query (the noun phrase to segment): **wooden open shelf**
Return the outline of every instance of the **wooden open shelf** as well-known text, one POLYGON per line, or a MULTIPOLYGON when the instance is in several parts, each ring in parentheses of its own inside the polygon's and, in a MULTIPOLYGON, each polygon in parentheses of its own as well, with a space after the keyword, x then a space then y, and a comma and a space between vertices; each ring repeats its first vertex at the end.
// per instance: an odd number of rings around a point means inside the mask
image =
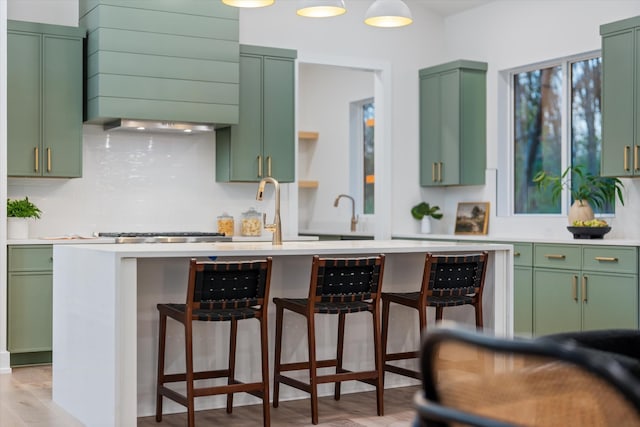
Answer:
POLYGON ((319 133, 318 132, 304 131, 299 131, 298 134, 298 138, 304 140, 317 140, 319 135, 319 133))
POLYGON ((310 180, 302 180, 298 182, 298 187, 300 188, 304 188, 313 189, 318 188, 319 184, 319 182, 318 181, 310 180))

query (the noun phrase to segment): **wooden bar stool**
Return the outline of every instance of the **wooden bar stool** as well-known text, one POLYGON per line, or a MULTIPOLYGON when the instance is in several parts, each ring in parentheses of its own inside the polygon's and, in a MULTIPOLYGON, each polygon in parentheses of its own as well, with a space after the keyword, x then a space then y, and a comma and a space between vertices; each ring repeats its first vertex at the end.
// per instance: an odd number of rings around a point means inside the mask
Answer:
POLYGON ((488 253, 486 251, 478 254, 462 255, 434 255, 430 253, 426 254, 421 288, 419 292, 397 293, 382 293, 382 344, 384 352, 384 371, 418 379, 421 372, 390 364, 386 362, 415 358, 419 357, 419 351, 389 353, 387 347, 387 341, 389 329, 389 318, 390 304, 393 303, 416 309, 418 314, 420 332, 424 331, 427 325, 426 314, 426 307, 435 307, 436 321, 441 321, 444 307, 471 305, 475 308, 475 321, 478 328, 483 327, 482 296, 485 281, 488 253))
POLYGON ((186 304, 157 304, 160 318, 157 385, 156 421, 162 421, 162 402, 163 396, 173 400, 187 407, 189 427, 193 427, 195 422, 194 407, 194 397, 227 394, 227 412, 232 413, 233 393, 244 392, 257 396, 263 400, 263 419, 265 427, 270 425, 268 349, 267 305, 270 283, 272 260, 269 256, 266 260, 234 262, 199 262, 192 258, 190 263, 186 304), (196 321, 231 321, 228 369, 194 372, 193 365, 193 347, 192 324, 196 321), (236 341, 238 320, 256 318, 260 323, 260 334, 262 377, 262 382, 245 383, 238 381, 235 376, 236 341), (164 373, 167 316, 183 324, 185 329, 186 372, 169 374, 164 373), (227 385, 196 388, 193 380, 197 380, 228 377, 227 385), (166 383, 186 382, 186 396, 166 386, 166 383))
POLYGON ((318 424, 318 384, 335 383, 334 399, 339 400, 341 381, 359 380, 375 386, 377 394, 377 415, 383 415, 383 380, 379 301, 384 267, 384 254, 376 257, 358 258, 327 258, 313 257, 309 294, 308 298, 295 299, 289 298, 273 298, 276 308, 276 331, 273 406, 278 407, 280 382, 311 394, 312 424, 318 424), (343 368, 343 352, 345 321, 347 313, 370 312, 372 316, 375 370, 354 372, 343 368), (283 317, 285 308, 306 317, 308 336, 308 360, 303 362, 281 363, 283 317), (335 314, 339 315, 338 324, 337 355, 335 359, 325 360, 316 360, 315 314, 335 314), (309 370, 309 383, 281 374, 282 371, 309 370), (335 374, 318 375, 317 369, 335 367, 335 374))

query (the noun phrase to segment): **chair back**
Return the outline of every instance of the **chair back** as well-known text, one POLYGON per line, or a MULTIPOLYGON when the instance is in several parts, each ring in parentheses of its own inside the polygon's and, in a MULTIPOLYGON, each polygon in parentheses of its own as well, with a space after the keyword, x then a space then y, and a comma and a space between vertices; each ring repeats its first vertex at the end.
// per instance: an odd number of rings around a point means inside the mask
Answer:
POLYGON ((223 309, 234 309, 252 307, 263 307, 268 299, 269 294, 272 258, 268 256, 265 260, 224 262, 198 261, 193 258, 190 262, 190 266, 187 301, 187 307, 193 310, 204 309, 208 310, 223 309))
POLYGON ((385 255, 382 254, 374 257, 332 258, 322 258, 318 256, 313 256, 309 299, 310 303, 318 302, 341 303, 375 300, 379 300, 383 275, 385 255))
POLYGON ((423 390, 416 395, 418 419, 422 426, 472 425, 481 426, 640 426, 640 383, 634 373, 640 372, 640 364, 636 362, 625 364, 605 352, 582 347, 570 343, 545 340, 499 338, 465 330, 440 327, 433 329, 423 337, 421 363, 423 390))
POLYGON ((485 281, 488 255, 486 251, 478 254, 460 255, 435 255, 431 253, 426 254, 421 292, 421 296, 425 299, 430 296, 439 297, 449 297, 475 295, 481 299, 485 281))

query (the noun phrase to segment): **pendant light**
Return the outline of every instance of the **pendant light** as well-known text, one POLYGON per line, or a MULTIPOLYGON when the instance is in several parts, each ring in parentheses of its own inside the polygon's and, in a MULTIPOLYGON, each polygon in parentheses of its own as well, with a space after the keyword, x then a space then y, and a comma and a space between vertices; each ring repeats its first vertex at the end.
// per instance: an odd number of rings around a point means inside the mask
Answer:
POLYGON ((401 0, 376 0, 369 8, 366 13, 364 22, 368 25, 379 27, 398 27, 408 25, 413 22, 411 12, 407 5, 401 0))
POLYGON ((336 16, 344 14, 346 11, 344 0, 299 0, 299 6, 297 10, 297 15, 307 17, 319 18, 336 16))
POLYGON ((222 0, 223 4, 230 6, 242 8, 255 8, 269 6, 273 4, 275 0, 222 0))

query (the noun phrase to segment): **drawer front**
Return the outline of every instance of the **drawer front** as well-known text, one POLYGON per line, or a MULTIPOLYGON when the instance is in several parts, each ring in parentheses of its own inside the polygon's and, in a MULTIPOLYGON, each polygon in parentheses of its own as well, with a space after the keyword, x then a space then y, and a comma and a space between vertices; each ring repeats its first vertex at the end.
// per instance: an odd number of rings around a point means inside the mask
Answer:
POLYGON ((529 243, 513 243, 514 249, 514 265, 517 266, 529 266, 529 267, 533 265, 533 244, 529 243))
POLYGON ((52 271, 52 265, 53 261, 52 256, 52 245, 10 245, 8 248, 8 271, 12 272, 31 271, 52 271))
POLYGON ((622 273, 637 274, 637 248, 633 247, 597 246, 583 246, 583 270, 622 273))
POLYGON ((580 269, 582 260, 581 245, 542 244, 534 244, 534 265, 537 267, 558 268, 569 269, 580 269))

